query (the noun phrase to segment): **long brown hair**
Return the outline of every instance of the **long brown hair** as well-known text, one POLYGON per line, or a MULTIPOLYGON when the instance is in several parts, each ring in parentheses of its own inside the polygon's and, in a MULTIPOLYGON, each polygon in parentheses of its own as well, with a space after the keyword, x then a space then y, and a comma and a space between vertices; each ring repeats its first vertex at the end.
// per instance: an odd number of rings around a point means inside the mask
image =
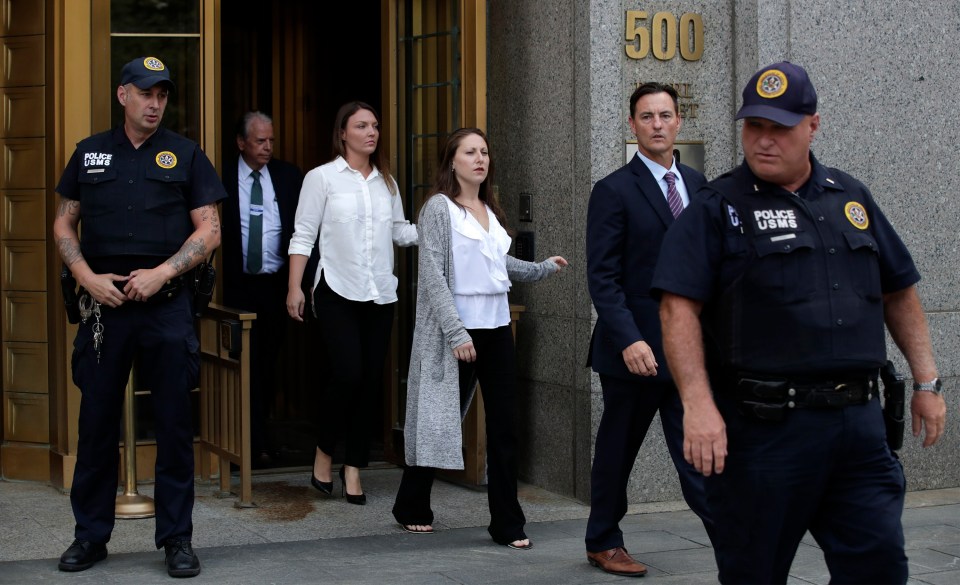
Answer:
POLYGON ((372 113, 376 120, 380 134, 375 150, 370 156, 371 161, 381 174, 391 194, 396 194, 396 188, 390 172, 388 158, 381 147, 382 137, 381 119, 378 112, 370 105, 360 101, 351 101, 341 106, 336 115, 333 128, 332 147, 333 157, 340 156, 346 160, 346 147, 341 134, 346 128, 347 123, 350 117, 360 110, 366 110, 372 113))
POLYGON ((430 195, 441 193, 450 199, 454 204, 463 209, 462 205, 455 199, 461 192, 461 187, 452 169, 453 160, 461 142, 469 135, 476 135, 483 139, 487 146, 488 155, 490 159, 486 178, 479 187, 479 199, 489 206, 501 225, 506 229, 505 215, 491 189, 494 167, 489 142, 484 132, 478 128, 461 128, 452 133, 448 138, 445 144, 441 155, 439 168, 430 195))

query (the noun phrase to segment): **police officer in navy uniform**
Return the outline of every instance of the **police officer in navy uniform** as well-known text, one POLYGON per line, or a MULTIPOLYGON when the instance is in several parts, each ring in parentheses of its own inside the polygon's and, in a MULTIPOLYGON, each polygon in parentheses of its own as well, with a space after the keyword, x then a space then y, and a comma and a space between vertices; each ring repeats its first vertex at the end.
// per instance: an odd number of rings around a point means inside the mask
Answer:
POLYGON ((73 380, 81 391, 78 452, 70 499, 76 521, 74 542, 60 558, 59 570, 81 572, 104 558, 114 524, 114 506, 118 481, 118 441, 124 392, 133 360, 137 359, 140 379, 148 380, 156 423, 156 546, 165 548, 167 572, 173 577, 191 577, 200 573, 200 562, 191 545, 194 480, 193 436, 190 392, 199 379, 199 346, 193 327, 192 297, 187 286, 192 269, 220 244, 220 226, 216 204, 226 193, 211 163, 196 143, 159 126, 173 86, 167 66, 156 57, 137 58, 123 66, 117 97, 125 113, 122 126, 80 141, 56 188, 61 197, 53 227, 59 253, 81 287, 80 305, 83 317, 73 346, 73 380))
POLYGON ((820 124, 816 93, 804 69, 785 61, 758 71, 747 84, 737 119, 743 119, 742 142, 746 162, 708 184, 666 235, 653 282, 654 291, 662 293, 661 314, 666 356, 684 404, 684 457, 706 476, 707 499, 716 527, 715 551, 721 583, 785 583, 799 543, 808 529, 823 551, 833 583, 905 583, 908 576, 901 519, 906 484, 901 465, 887 445, 877 385, 878 368, 886 362, 884 322, 906 359, 916 382, 911 402, 914 436, 924 431, 924 447, 934 445, 944 429, 946 412, 923 310, 915 286, 920 277, 906 248, 864 184, 841 171, 821 165, 809 150, 820 124))

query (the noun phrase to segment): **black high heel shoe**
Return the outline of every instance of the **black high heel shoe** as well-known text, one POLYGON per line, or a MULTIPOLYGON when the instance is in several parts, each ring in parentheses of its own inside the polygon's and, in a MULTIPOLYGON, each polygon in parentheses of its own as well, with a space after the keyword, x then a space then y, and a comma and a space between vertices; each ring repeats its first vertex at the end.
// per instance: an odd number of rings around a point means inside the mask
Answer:
POLYGON ((339 475, 342 485, 342 495, 344 495, 348 503, 358 505, 366 505, 366 495, 362 493, 358 495, 354 495, 346 492, 345 469, 343 465, 339 471, 339 475))
POLYGON ((318 490, 323 493, 327 495, 332 495, 333 487, 333 482, 323 482, 319 480, 311 473, 311 485, 318 490))
MULTIPOLYGON (((320 492, 331 496, 333 492, 333 480, 325 482, 319 480, 311 469, 311 485, 320 492)), ((317 454, 321 453, 320 447, 317 447, 317 454)), ((331 468, 332 466, 332 457, 331 459, 331 468)), ((316 461, 316 455, 315 457, 315 463, 316 461)))

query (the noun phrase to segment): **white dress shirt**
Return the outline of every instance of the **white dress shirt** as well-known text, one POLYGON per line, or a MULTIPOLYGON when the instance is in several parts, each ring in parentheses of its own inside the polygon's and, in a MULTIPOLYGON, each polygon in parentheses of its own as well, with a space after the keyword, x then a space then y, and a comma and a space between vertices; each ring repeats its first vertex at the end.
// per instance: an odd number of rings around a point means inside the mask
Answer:
POLYGON ((462 322, 467 329, 493 329, 510 323, 509 303, 507 293, 511 286, 506 267, 506 257, 511 243, 511 239, 489 208, 484 204, 489 223, 489 231, 485 230, 469 211, 461 208, 446 198, 451 218, 451 238, 453 261, 454 287, 453 293, 455 305, 462 322))
POLYGON ((689 205, 689 195, 682 176, 676 164, 676 157, 672 158, 671 167, 668 169, 646 157, 638 150, 637 155, 649 169, 658 183, 666 200, 668 187, 666 180, 664 178, 667 172, 672 172, 676 178, 676 187, 685 208, 689 205))
POLYGON ((295 228, 288 253, 309 256, 319 233, 318 247, 320 262, 313 283, 314 288, 322 276, 335 293, 349 300, 387 304, 396 302, 397 279, 394 273, 394 245, 409 246, 417 243, 417 228, 405 219, 399 192, 392 177, 385 177, 393 183, 396 193, 391 195, 384 177, 376 167, 365 179, 360 171, 353 170, 341 156, 333 161, 311 170, 305 176, 296 213, 295 228))
MULTIPOLYGON (((259 274, 275 273, 283 266, 284 260, 279 253, 281 234, 281 226, 278 203, 267 166, 263 166, 260 170, 261 175, 260 180, 263 198, 262 232, 263 236, 262 245, 262 266, 259 274)), ((238 162, 238 186, 243 262, 244 272, 246 272, 249 234, 250 199, 253 182, 252 171, 241 155, 238 162)))

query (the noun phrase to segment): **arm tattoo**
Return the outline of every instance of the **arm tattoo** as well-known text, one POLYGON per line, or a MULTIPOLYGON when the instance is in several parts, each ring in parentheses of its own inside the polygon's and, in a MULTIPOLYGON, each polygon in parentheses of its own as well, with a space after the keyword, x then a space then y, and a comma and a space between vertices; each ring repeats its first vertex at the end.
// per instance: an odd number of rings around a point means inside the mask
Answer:
POLYGON ((68 266, 70 266, 82 259, 82 256, 79 242, 74 237, 62 237, 57 239, 57 246, 61 257, 64 263, 68 266))
POLYGON ((57 220, 65 220, 61 222, 66 224, 69 233, 56 238, 57 247, 62 260, 68 267, 83 259, 81 252, 79 240, 76 229, 80 219, 80 201, 71 199, 61 196, 56 213, 57 220))
MULTIPOLYGON (((200 236, 187 240, 178 252, 165 262, 173 267, 178 275, 185 272, 206 258, 209 252, 204 237, 200 236)), ((210 235, 217 235, 219 231, 219 219, 216 206, 212 204, 195 209, 200 215, 198 229, 204 224, 209 223, 210 235)))
POLYGON ((210 222, 213 234, 218 234, 220 227, 220 223, 216 205, 207 205, 200 209, 202 222, 210 222))
POLYGON ((174 267, 178 275, 183 273, 201 260, 207 256, 207 249, 203 238, 188 240, 175 255, 170 258, 167 263, 174 267))
POLYGON ((79 216, 80 202, 76 200, 69 199, 62 196, 56 213, 57 217, 61 217, 65 215, 75 216, 79 216))

